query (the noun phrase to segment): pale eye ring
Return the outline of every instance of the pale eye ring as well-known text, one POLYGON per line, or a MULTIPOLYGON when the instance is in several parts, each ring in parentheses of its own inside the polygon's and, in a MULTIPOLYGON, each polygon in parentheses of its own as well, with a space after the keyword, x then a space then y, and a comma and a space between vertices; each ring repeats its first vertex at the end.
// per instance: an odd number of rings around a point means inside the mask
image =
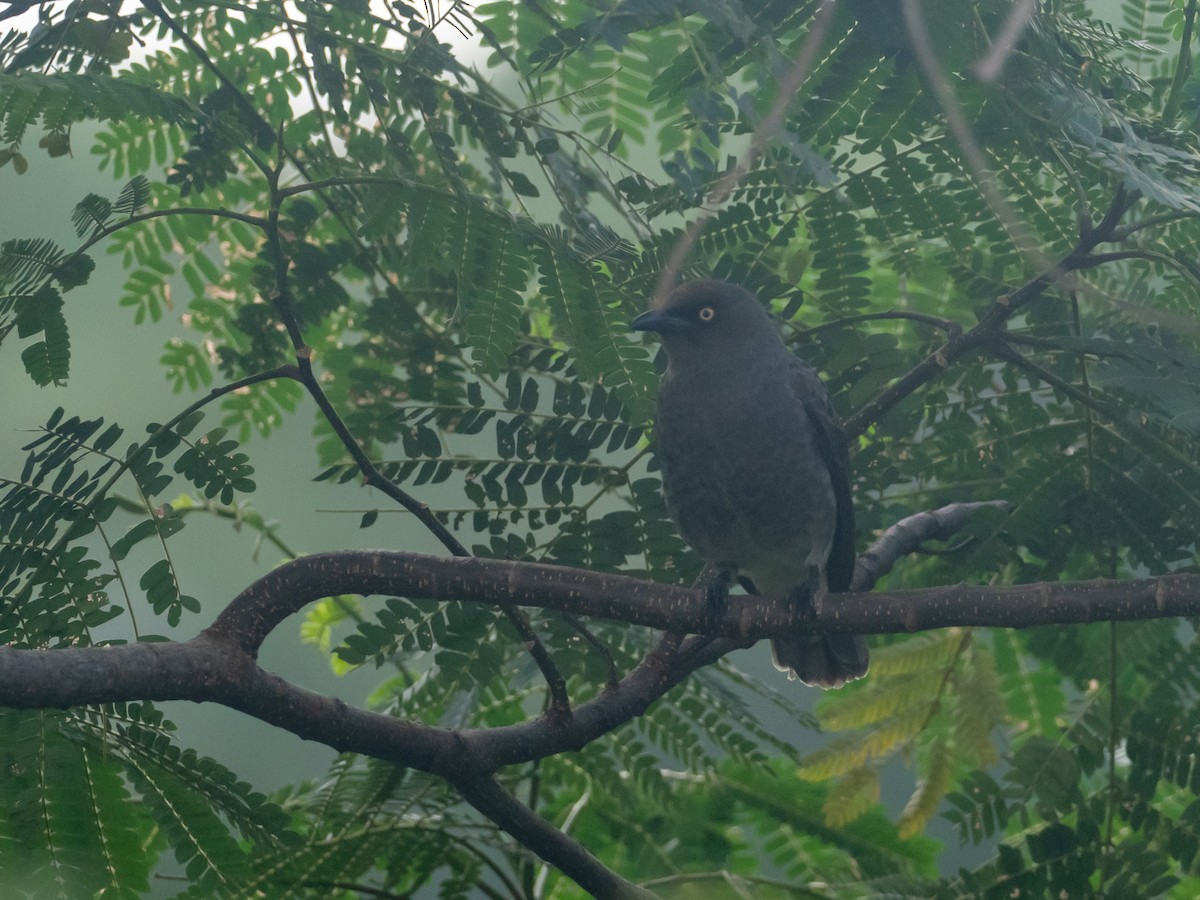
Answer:
POLYGON ((705 306, 698 310, 697 316, 700 321, 706 323, 712 322, 716 317, 716 310, 711 306, 705 306))

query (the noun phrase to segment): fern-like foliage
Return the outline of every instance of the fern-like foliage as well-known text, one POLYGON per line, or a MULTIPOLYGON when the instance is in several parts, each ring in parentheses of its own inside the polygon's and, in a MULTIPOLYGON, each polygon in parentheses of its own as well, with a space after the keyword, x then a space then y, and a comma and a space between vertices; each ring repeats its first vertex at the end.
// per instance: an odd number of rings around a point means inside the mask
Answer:
POLYGON ((84 120, 107 120, 134 117, 166 122, 177 122, 193 116, 196 112, 186 100, 138 83, 100 73, 87 74, 59 73, 48 75, 26 71, 18 74, 6 73, 0 76, 0 108, 5 111, 0 120, 0 140, 11 145, 19 145, 30 127, 40 120, 46 133, 66 133, 71 125, 84 120))
MULTIPOLYGON (((160 359, 173 391, 215 409, 151 425, 138 443, 94 415, 50 414, 0 489, 0 641, 43 648, 153 637, 144 622, 193 623, 205 593, 175 562, 190 516, 206 510, 279 537, 245 502, 258 478, 243 444, 312 408, 287 368, 302 351, 338 421, 317 420, 314 469, 387 547, 411 540, 380 494, 352 494, 367 467, 423 503, 471 552, 693 583, 701 569, 664 510, 652 444, 655 350, 626 331, 686 239, 682 272, 745 283, 778 315, 788 344, 822 371, 844 416, 875 409, 853 435, 859 545, 908 514, 958 500, 1007 499, 948 543, 899 563, 888 587, 1125 577, 1195 569, 1200 513, 1200 349, 1195 322, 1200 206, 1190 3, 1126 0, 1112 21, 1081 0, 1040 5, 1011 33, 1012 3, 925 0, 919 24, 937 58, 922 58, 901 4, 793 2, 391 3, 385 13, 337 3, 226 6, 189 1, 124 7, 40 4, 38 25, 0 38, 0 177, 90 156, 125 185, 84 192, 62 224, 74 247, 16 229, 0 245, 0 340, 15 345, 28 378, 47 389, 80 377, 74 303, 113 304, 117 323, 174 328, 160 359), (950 359, 945 342, 1015 296, 1022 304, 999 330, 950 359), (122 263, 126 278, 110 299, 89 280, 98 244, 122 263), (925 358, 940 364, 919 390, 881 409, 871 405, 925 358), (1073 271, 1030 300, 1022 292, 1058 263, 1073 271), (474 35, 487 59, 461 53, 454 31, 474 35), (803 75, 795 98, 777 92, 803 75)), ((690 679, 624 729, 585 748, 503 774, 507 787, 626 876, 675 895, 973 896, 1195 893, 1199 816, 1190 743, 1200 678, 1190 635, 1171 622, 1010 632, 959 631, 874 641, 870 679, 821 699, 815 717, 794 686, 763 681, 728 659, 690 679), (987 862, 954 876, 938 871, 922 832, 942 814, 987 862), (911 764, 916 785, 884 814, 893 761, 911 764)), ((190 882, 184 896, 326 896, 348 884, 398 894, 575 896, 430 779, 373 761, 341 756, 327 775, 264 799, 220 765, 195 754, 151 705, 4 715, 0 796, 14 799, 0 833, 2 887, 44 895, 145 894, 161 854, 172 852, 190 882)), ((545 684, 507 618, 477 605, 337 597, 309 612, 304 634, 341 670, 374 664, 387 674, 369 702, 392 714, 453 728, 517 724, 545 708, 545 684)), ((530 611, 575 703, 595 697, 642 658, 654 637, 637 629, 530 611)))

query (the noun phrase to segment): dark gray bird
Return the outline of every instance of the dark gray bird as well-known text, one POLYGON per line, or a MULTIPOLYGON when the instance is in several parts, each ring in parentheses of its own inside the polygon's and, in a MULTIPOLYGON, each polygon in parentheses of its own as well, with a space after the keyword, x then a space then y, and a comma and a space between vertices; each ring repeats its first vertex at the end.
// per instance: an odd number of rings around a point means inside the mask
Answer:
MULTIPOLYGON (((684 540, 720 573, 709 593, 719 603, 735 575, 750 590, 770 594, 788 594, 807 604, 818 589, 848 590, 855 565, 854 524, 846 440, 827 391, 814 369, 788 351, 761 304, 745 289, 725 282, 706 280, 682 284, 660 307, 640 315, 630 328, 660 334, 669 359, 657 399, 656 439, 666 505, 684 540)), ((868 653, 862 636, 838 634, 772 640, 775 666, 808 684, 834 688, 867 673, 868 653)))

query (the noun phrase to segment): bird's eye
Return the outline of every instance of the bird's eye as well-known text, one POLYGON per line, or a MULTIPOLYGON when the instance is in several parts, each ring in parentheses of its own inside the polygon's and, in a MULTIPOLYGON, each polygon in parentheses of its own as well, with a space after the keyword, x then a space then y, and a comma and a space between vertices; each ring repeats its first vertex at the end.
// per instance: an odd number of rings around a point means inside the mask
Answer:
POLYGON ((716 312, 714 308, 710 306, 706 306, 699 309, 697 315, 700 321, 706 323, 712 322, 716 317, 716 312))

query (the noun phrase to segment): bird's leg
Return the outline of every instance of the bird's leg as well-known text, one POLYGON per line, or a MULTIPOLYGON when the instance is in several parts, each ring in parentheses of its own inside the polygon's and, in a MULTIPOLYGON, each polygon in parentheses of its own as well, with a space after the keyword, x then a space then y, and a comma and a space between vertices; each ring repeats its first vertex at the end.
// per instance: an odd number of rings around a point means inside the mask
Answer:
POLYGON ((807 582, 796 585, 789 593, 789 600, 795 606, 798 622, 803 625, 810 626, 816 621, 816 610, 814 604, 814 599, 821 585, 820 570, 814 567, 810 571, 810 576, 807 582))
POLYGON ((715 628, 723 617, 728 607, 730 587, 733 575, 729 570, 722 569, 715 577, 710 580, 705 590, 706 604, 704 626, 706 630, 715 628))

